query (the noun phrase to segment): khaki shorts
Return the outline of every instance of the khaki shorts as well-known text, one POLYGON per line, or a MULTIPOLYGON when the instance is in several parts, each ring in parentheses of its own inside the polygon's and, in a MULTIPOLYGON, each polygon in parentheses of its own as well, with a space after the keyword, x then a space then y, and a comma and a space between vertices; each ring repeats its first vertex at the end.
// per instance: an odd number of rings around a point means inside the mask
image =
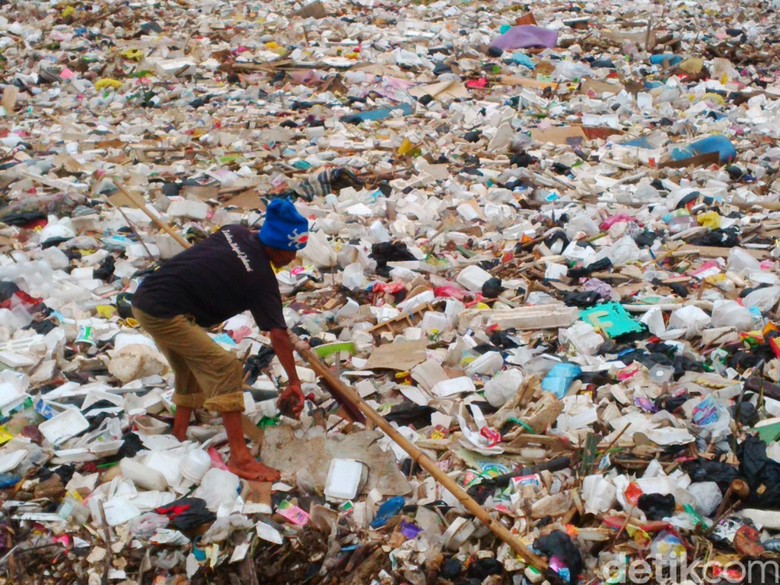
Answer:
POLYGON ((168 361, 175 375, 175 390, 173 401, 177 406, 206 409, 218 412, 244 411, 243 393, 243 369, 239 360, 214 342, 204 329, 197 325, 192 317, 181 315, 170 318, 156 318, 134 307, 133 314, 145 331, 151 335, 160 350, 168 361))

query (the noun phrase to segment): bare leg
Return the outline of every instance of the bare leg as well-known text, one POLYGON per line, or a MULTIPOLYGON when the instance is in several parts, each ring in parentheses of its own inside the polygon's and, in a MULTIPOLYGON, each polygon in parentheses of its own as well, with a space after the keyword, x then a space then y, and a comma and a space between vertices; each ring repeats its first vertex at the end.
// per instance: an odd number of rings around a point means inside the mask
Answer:
POLYGON ((173 428, 173 434, 178 440, 182 442, 186 440, 186 432, 188 428, 193 409, 192 407, 177 406, 176 409, 173 428))
POLYGON ((231 453, 228 468, 238 476, 247 479, 268 482, 278 481, 281 477, 278 471, 259 462, 253 457, 245 443, 240 411, 222 412, 223 420, 231 453))

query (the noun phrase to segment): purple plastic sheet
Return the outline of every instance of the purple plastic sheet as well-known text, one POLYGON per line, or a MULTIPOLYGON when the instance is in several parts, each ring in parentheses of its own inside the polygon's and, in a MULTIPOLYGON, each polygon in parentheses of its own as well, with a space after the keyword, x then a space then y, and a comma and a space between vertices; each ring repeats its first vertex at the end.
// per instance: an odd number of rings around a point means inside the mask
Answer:
POLYGON ((416 538, 422 531, 422 529, 415 525, 407 522, 401 522, 401 532, 406 539, 411 540, 416 538))
POLYGON ((511 50, 515 49, 537 47, 552 48, 557 45, 557 31, 542 28, 537 26, 529 25, 522 25, 513 27, 503 35, 494 40, 491 46, 502 50, 511 50))

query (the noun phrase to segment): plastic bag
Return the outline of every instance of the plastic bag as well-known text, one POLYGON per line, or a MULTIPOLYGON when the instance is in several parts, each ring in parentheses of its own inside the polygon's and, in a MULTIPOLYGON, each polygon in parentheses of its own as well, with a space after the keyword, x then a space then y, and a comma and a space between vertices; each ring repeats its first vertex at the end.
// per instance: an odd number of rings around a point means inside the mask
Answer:
POLYGON ((676 504, 673 494, 662 495, 664 494, 652 493, 654 494, 644 494, 639 497, 638 506, 645 514, 649 520, 653 521, 660 520, 667 517, 671 517, 674 513, 676 504))
POLYGON ((545 536, 534 540, 533 548, 550 558, 550 569, 556 572, 561 579, 570 584, 577 583, 584 567, 581 552, 566 533, 556 530, 545 536))
POLYGON ((749 436, 739 447, 737 453, 740 463, 739 471, 751 488, 748 502, 750 506, 762 509, 780 509, 780 463, 769 458, 766 453, 766 444, 755 436, 749 436))

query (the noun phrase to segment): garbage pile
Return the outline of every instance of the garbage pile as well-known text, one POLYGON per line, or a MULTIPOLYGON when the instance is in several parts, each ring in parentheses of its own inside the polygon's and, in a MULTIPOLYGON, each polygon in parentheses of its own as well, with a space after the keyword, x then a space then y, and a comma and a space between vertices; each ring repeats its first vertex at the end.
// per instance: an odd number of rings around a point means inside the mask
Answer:
POLYGON ((750 581, 756 572, 777 583, 780 542, 780 245, 780 109, 778 1, 550 3, 347 0, 240 2, 178 0, 157 2, 7 2, 0 6, 1 107, 0 292, 0 570, 10 583, 179 584, 192 583, 609 583, 750 581), (278 273, 288 324, 337 374, 549 566, 540 570, 502 543, 385 434, 349 417, 305 361, 298 365, 307 400, 300 422, 281 415, 275 399, 286 378, 265 337, 247 314, 233 317, 210 335, 244 362, 246 435, 283 477, 274 485, 242 481, 225 467, 225 435, 214 413, 202 412, 183 444, 171 435, 173 377, 164 358, 131 316, 132 295, 146 274, 183 248, 150 214, 194 244, 225 224, 261 225, 267 202, 277 197, 291 198, 310 221, 310 240, 294 265, 278 273))

